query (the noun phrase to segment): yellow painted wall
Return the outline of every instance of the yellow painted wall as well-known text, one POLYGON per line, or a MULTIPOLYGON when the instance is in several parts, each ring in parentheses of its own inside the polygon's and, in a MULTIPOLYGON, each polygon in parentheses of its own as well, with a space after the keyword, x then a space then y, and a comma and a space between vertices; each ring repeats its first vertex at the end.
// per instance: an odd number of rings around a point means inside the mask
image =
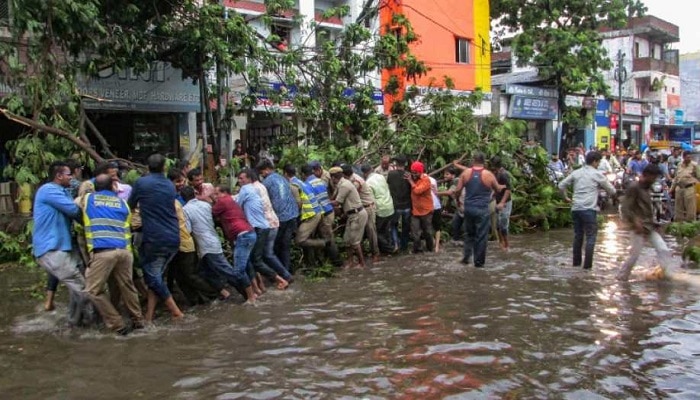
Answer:
POLYGON ((475 57, 475 86, 481 88, 483 92, 491 92, 491 64, 490 27, 490 4, 489 0, 473 0, 474 36, 474 42, 473 46, 475 57))
POLYGON ((597 149, 611 148, 611 131, 609 127, 598 127, 596 130, 596 136, 595 141, 597 149))

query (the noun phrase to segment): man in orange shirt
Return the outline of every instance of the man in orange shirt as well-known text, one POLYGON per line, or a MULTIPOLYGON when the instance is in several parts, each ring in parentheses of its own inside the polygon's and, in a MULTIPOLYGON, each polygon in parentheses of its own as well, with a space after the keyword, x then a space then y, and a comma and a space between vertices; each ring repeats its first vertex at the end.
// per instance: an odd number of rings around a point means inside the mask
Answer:
POLYGON ((411 233, 413 240, 413 253, 419 253, 423 252, 421 238, 423 237, 426 241, 427 251, 433 251, 434 244, 433 239, 432 214, 434 209, 430 179, 424 172, 424 166, 420 161, 416 161, 411 164, 410 171, 405 177, 411 186, 412 218, 411 219, 411 233))

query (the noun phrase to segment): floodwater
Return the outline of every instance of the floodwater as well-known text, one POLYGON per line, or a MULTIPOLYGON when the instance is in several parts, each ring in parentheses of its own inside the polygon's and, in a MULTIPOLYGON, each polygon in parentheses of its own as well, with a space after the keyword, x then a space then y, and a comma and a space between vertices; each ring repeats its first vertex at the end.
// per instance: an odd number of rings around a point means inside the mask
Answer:
MULTIPOLYGON (((419 399, 550 398, 573 399, 620 398, 697 398, 700 391, 700 288, 691 280, 645 281, 638 272, 629 284, 618 284, 613 277, 624 253, 628 238, 612 217, 600 232, 594 269, 590 273, 570 267, 571 230, 515 236, 508 255, 490 243, 486 269, 477 269, 459 264, 460 249, 446 244, 441 254, 398 257, 368 269, 349 271, 322 283, 298 282, 285 292, 268 292, 254 308, 224 302, 193 310, 187 321, 174 325, 163 319, 156 326, 125 338, 94 331, 67 332, 60 329, 64 307, 53 313, 40 312, 40 302, 9 290, 29 278, 27 272, 0 273, 0 397, 7 399, 345 399, 419 399)), ((656 261, 652 250, 644 250, 639 269, 649 269, 656 261)))

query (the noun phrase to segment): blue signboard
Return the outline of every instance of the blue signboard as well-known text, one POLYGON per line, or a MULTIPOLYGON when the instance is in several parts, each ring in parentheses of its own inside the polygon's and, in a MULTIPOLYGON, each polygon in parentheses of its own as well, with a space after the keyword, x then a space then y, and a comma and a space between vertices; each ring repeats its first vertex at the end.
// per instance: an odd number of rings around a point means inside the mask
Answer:
POLYGON ((598 100, 597 103, 595 118, 596 125, 599 127, 610 127, 610 105, 611 107, 610 101, 606 100, 598 100))
POLYGON ((558 99, 554 98, 535 97, 522 95, 512 95, 510 101, 510 106, 508 112, 508 118, 549 120, 556 119, 558 114, 558 99))

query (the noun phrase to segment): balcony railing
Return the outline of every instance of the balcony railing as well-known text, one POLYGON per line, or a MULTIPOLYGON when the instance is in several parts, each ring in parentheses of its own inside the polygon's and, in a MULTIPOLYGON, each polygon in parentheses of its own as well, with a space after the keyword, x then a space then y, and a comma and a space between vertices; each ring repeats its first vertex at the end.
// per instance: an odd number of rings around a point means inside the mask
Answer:
POLYGON ((633 72, 653 71, 665 73, 674 76, 679 76, 679 65, 671 63, 661 60, 653 58, 635 58, 633 61, 633 72))

